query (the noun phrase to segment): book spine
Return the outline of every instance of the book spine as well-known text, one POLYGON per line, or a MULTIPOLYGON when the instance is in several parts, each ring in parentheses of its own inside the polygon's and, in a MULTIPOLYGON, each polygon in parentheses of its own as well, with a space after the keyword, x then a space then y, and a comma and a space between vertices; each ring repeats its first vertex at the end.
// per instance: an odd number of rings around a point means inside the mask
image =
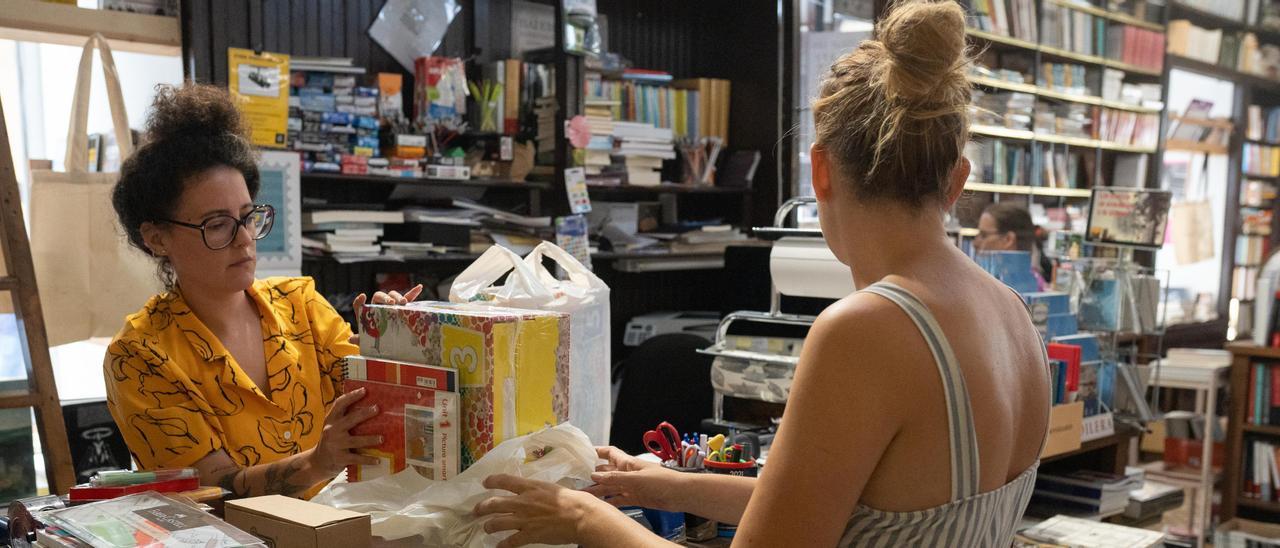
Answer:
POLYGON ((1280 373, 1280 365, 1271 365, 1268 370, 1268 374, 1270 378, 1268 408, 1267 424, 1272 425, 1280 425, 1280 373))

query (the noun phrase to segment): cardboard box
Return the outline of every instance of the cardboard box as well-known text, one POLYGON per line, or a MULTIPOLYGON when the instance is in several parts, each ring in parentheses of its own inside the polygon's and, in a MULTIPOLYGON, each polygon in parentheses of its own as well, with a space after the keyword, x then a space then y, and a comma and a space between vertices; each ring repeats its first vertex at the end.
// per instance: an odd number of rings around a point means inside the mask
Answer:
POLYGON ((1077 450, 1081 446, 1083 411, 1083 402, 1074 402, 1055 406, 1051 409, 1048 436, 1040 458, 1044 458, 1077 450))
POLYGON ((354 548, 371 546, 371 519, 369 515, 335 508, 279 495, 270 495, 229 501, 225 505, 225 521, 232 525, 266 541, 273 548, 312 548, 338 546, 354 548))
POLYGON ((569 413, 570 324, 568 314, 508 308, 472 303, 452 303, 419 301, 402 306, 366 305, 359 319, 361 355, 444 367, 458 370, 463 423, 461 464, 463 470, 500 442, 567 421, 569 413))

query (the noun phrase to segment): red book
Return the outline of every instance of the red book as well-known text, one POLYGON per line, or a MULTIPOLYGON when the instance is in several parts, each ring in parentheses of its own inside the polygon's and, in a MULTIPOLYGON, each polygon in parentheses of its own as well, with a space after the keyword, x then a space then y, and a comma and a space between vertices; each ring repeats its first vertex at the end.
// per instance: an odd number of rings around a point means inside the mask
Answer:
POLYGON ((378 414, 353 428, 350 433, 357 436, 378 435, 383 436, 383 443, 377 446, 356 450, 360 454, 378 457, 382 461, 377 465, 352 465, 347 467, 348 480, 354 482, 393 474, 411 467, 425 478, 435 480, 449 480, 459 472, 459 435, 461 418, 457 393, 413 386, 348 379, 343 384, 345 393, 364 387, 367 391, 366 395, 354 405, 361 408, 376 405, 379 410, 378 414))
POLYGON ((190 477, 171 480, 124 486, 95 486, 87 484, 72 487, 69 492, 70 501, 91 501, 106 500, 149 491, 155 491, 161 493, 175 493, 195 490, 200 487, 200 479, 196 477, 190 477))
POLYGON ((369 358, 361 356, 348 356, 345 371, 346 379, 361 380, 426 388, 451 392, 457 392, 457 370, 445 368, 378 358, 369 358))
POLYGON ((1129 64, 1134 64, 1135 52, 1137 45, 1136 32, 1137 28, 1130 26, 1125 26, 1124 31, 1124 42, 1122 58, 1122 62, 1129 64))
POLYGON ((1158 70, 1163 70, 1163 65, 1164 55, 1166 47, 1166 37, 1164 33, 1153 33, 1156 46, 1155 49, 1154 68, 1158 70))
MULTIPOLYGON (((1082 356, 1082 350, 1081 346, 1055 343, 1049 343, 1047 346, 1048 358, 1055 360, 1060 360, 1067 364, 1067 393, 1077 392, 1079 388, 1079 374, 1082 356)), ((1069 398, 1068 401, 1074 401, 1069 398)))

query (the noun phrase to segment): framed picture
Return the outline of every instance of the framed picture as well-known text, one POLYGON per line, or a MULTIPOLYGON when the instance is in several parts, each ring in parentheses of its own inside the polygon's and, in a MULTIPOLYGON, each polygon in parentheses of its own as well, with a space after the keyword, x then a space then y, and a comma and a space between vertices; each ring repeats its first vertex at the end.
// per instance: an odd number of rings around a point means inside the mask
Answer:
POLYGON ((263 150, 260 154, 259 170, 261 183, 256 203, 270 205, 275 209, 275 222, 272 230, 264 239, 257 241, 257 266, 256 273, 258 277, 279 276, 301 276, 302 251, 301 240, 300 156, 295 152, 263 150))
POLYGON ((1107 244, 1148 248, 1159 248, 1163 245, 1172 199, 1172 193, 1166 190, 1113 187, 1095 187, 1092 194, 1085 240, 1092 243, 1107 244))

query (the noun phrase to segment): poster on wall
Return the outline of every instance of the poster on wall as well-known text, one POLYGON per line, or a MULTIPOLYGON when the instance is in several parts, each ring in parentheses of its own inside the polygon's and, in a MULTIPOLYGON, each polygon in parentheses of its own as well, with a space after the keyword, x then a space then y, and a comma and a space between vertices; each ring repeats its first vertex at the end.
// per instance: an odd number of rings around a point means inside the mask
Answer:
POLYGON ((1165 234, 1172 198, 1170 191, 1119 187, 1109 188, 1095 187, 1093 191, 1090 207, 1086 240, 1095 243, 1152 248, 1161 247, 1165 239, 1165 234))
POLYGON ((231 95, 235 98, 252 130, 251 141, 255 146, 281 148, 286 146, 289 86, 289 55, 264 52, 260 54, 248 49, 228 48, 228 82, 231 95))
POLYGON ((280 276, 301 276, 302 249, 301 240, 300 158, 296 152, 274 151, 263 151, 259 162, 260 188, 256 203, 271 206, 276 210, 273 228, 267 236, 257 242, 257 264, 256 273, 257 277, 280 276))

